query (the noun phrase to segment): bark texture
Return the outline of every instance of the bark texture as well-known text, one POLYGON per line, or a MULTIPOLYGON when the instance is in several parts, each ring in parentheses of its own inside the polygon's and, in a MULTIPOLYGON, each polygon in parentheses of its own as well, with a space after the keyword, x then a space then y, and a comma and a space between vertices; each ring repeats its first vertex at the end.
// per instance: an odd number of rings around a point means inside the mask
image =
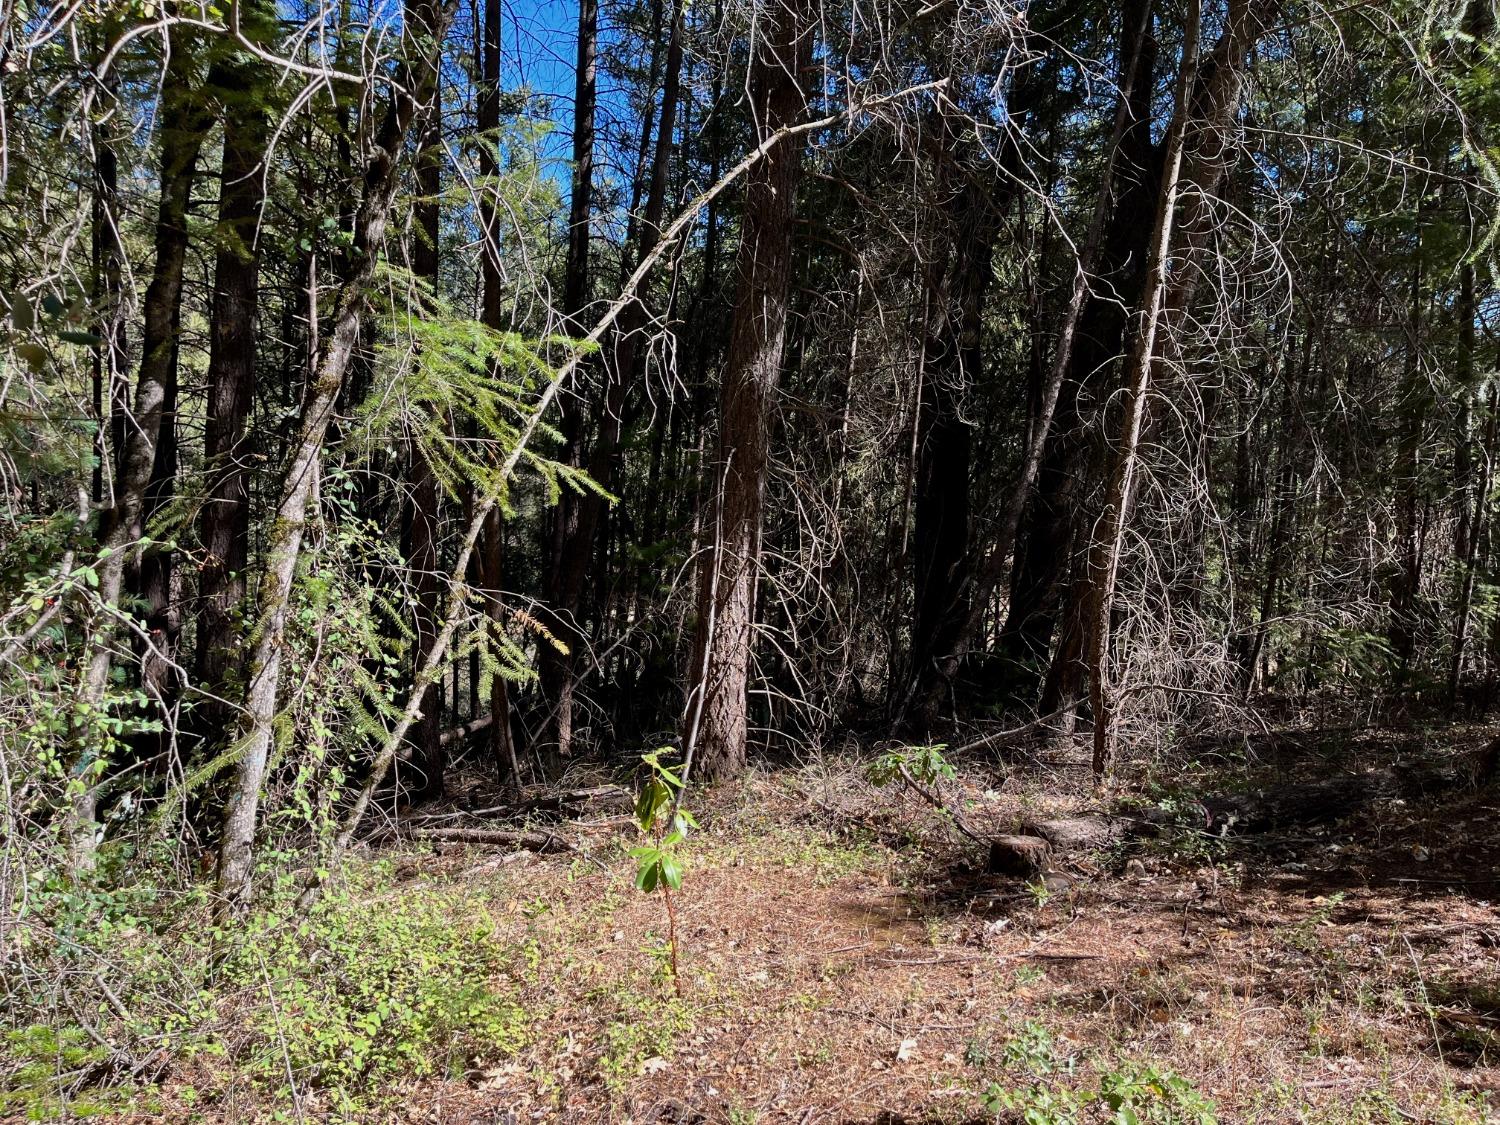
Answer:
POLYGON ((997 225, 977 178, 958 172, 966 181, 947 203, 950 237, 949 262, 930 297, 929 330, 919 398, 914 516, 914 600, 910 723, 924 737, 938 720, 950 695, 964 646, 973 597, 970 494, 972 438, 971 388, 983 375, 983 302, 992 274, 991 254, 997 225))
POLYGON ((90 716, 104 704, 110 681, 116 638, 116 610, 125 587, 131 545, 141 538, 151 487, 164 458, 175 466, 175 452, 158 452, 164 420, 176 406, 176 348, 188 238, 187 213, 208 118, 194 89, 198 68, 190 37, 178 24, 167 27, 169 60, 162 78, 160 188, 154 231, 155 262, 143 306, 142 356, 129 418, 122 419, 112 502, 101 516, 98 540, 107 555, 98 566, 100 600, 106 608, 95 623, 80 695, 85 706, 75 738, 74 774, 84 780, 72 803, 69 828, 75 868, 90 868, 96 840, 96 778, 100 749, 90 716))
MULTIPOLYGON (((688 719, 685 743, 706 778, 717 781, 737 776, 745 766, 748 728, 747 699, 759 564, 758 555, 773 400, 781 373, 791 270, 795 196, 801 175, 802 145, 783 136, 747 176, 743 226, 736 260, 737 284, 728 355, 721 388, 718 450, 709 466, 712 516, 706 524, 713 539, 702 552, 698 575, 698 617, 689 677, 688 719)), ((811 12, 802 0, 784 5, 770 5, 762 11, 751 71, 752 104, 758 141, 765 143, 803 112, 802 70, 810 54, 811 12)))
POLYGON ((227 65, 219 81, 224 109, 222 176, 217 221, 204 439, 207 489, 198 531, 205 558, 200 570, 195 670, 195 681, 211 695, 200 706, 206 732, 222 731, 229 722, 228 707, 212 696, 228 698, 241 655, 242 633, 238 623, 245 595, 249 552, 250 514, 248 488, 252 448, 245 431, 256 388, 258 349, 256 326, 258 311, 260 250, 259 228, 265 191, 264 161, 269 132, 268 117, 256 98, 257 71, 249 62, 227 65))

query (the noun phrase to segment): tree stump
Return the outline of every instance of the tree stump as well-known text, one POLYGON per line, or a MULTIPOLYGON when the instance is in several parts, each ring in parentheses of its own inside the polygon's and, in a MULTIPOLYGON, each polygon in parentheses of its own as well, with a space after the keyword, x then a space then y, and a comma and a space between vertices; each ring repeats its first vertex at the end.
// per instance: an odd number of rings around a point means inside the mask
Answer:
POLYGON ((991 839, 987 871, 991 873, 1030 879, 1045 872, 1050 868, 1052 848, 1048 841, 1038 836, 1020 835, 1004 835, 991 839))

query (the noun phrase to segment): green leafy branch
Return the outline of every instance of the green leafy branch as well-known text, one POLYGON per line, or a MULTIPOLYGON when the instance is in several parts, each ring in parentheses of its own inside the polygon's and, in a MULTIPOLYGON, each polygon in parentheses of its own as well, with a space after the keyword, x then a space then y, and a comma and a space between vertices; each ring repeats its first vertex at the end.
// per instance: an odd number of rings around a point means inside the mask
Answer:
POLYGON ((872 763, 868 771, 871 782, 882 789, 898 781, 922 800, 947 817, 959 832, 973 841, 983 844, 988 840, 971 826, 958 808, 947 800, 942 791, 943 783, 956 780, 956 770, 943 754, 947 744, 904 746, 884 753, 872 763))

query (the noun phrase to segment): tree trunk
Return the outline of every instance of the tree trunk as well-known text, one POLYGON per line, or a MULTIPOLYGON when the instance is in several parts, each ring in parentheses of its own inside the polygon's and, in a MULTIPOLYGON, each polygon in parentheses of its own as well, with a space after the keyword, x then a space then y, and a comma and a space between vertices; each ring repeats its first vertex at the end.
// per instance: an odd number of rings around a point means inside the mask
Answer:
POLYGON ((258 292, 260 247, 259 226, 265 191, 265 158, 270 124, 256 92, 258 71, 247 59, 225 65, 217 83, 224 93, 224 129, 221 192, 219 200, 204 434, 204 455, 207 484, 199 531, 205 559, 200 571, 194 682, 209 695, 200 703, 201 730, 223 732, 231 723, 227 700, 232 677, 239 664, 241 637, 238 619, 245 596, 249 553, 249 462, 252 450, 245 431, 256 388, 258 292))
MULTIPOLYGON (((1190 29, 1179 78, 1144 291, 1136 313, 1133 344, 1124 382, 1123 419, 1102 510, 1095 527, 1088 563, 1088 634, 1085 646, 1094 722, 1094 770, 1102 774, 1112 754, 1117 718, 1114 694, 1108 681, 1107 661, 1112 629, 1113 602, 1127 515, 1133 500, 1137 458, 1153 369, 1159 327, 1180 328, 1187 316, 1216 231, 1215 201, 1236 153, 1231 134, 1242 104, 1248 57, 1277 9, 1278 0, 1231 0, 1224 30, 1200 69, 1198 65, 1197 30, 1202 8, 1196 4, 1188 10, 1190 29), (1171 261, 1178 197, 1183 199, 1179 254, 1171 261)), ((1181 333, 1171 333, 1168 345, 1175 348, 1181 333)))
POLYGON ((647 37, 649 48, 649 62, 644 85, 644 103, 633 170, 629 178, 630 190, 628 205, 625 209, 626 227, 620 249, 618 286, 623 288, 640 256, 631 253, 641 231, 641 202, 649 180, 647 164, 651 154, 657 88, 661 75, 664 45, 662 35, 664 12, 663 0, 648 0, 650 9, 650 26, 647 37))
MULTIPOLYGON (((94 161, 94 192, 92 222, 92 248, 94 263, 94 306, 99 316, 96 329, 101 341, 93 356, 93 405, 97 426, 94 446, 95 462, 92 475, 91 500, 97 505, 103 502, 105 473, 112 451, 124 449, 124 405, 122 401, 127 356, 123 293, 123 271, 126 254, 119 225, 121 221, 118 186, 118 159, 113 139, 97 124, 92 137, 94 161)), ((118 77, 112 67, 102 78, 100 92, 113 103, 117 100, 118 77)), ((101 31, 104 44, 109 45, 119 30, 110 20, 101 31)))
MULTIPOLYGON (((481 171, 487 178, 499 172, 494 147, 499 123, 499 100, 501 69, 502 0, 484 0, 482 31, 477 57, 481 60, 481 89, 477 122, 481 137, 481 171)), ((486 326, 499 331, 504 326, 504 285, 499 256, 499 218, 489 194, 482 197, 480 212, 484 242, 481 255, 481 319, 486 326)), ((520 792, 522 778, 512 731, 508 685, 503 677, 496 675, 491 678, 489 704, 491 721, 486 734, 500 784, 513 792, 520 792)), ((481 556, 480 578, 486 593, 485 606, 493 643, 498 645, 503 635, 504 615, 501 594, 503 587, 503 530, 499 511, 493 511, 486 521, 481 556)))
POLYGON ((973 178, 947 201, 950 228, 949 267, 932 297, 934 329, 929 331, 918 408, 916 481, 914 491, 914 607, 910 655, 911 677, 908 720, 923 737, 936 725, 960 664, 973 593, 970 547, 970 483, 972 432, 970 388, 983 374, 982 332, 984 298, 992 272, 991 255, 996 226, 989 203, 973 178))
MULTIPOLYGON (((522 774, 511 724, 511 712, 506 678, 493 673, 490 684, 490 724, 488 728, 488 737, 498 781, 508 792, 519 793, 522 787, 522 774)), ((503 531, 500 513, 493 510, 487 518, 483 535, 483 556, 481 572, 487 589, 485 606, 493 641, 497 646, 504 634, 504 614, 500 583, 503 572, 503 531)))
MULTIPOLYGON (((581 573, 587 566, 587 544, 579 532, 586 499, 565 488, 553 514, 545 618, 550 631, 569 651, 543 642, 538 655, 539 690, 547 713, 545 740, 549 754, 559 761, 571 752, 574 678, 571 670, 575 647, 583 636, 577 625, 578 594, 569 591, 582 589, 581 573)), ((588 301, 595 120, 598 0, 580 0, 578 25, 573 134, 573 165, 563 305, 564 330, 576 334, 582 330, 581 316, 588 301)), ((583 465, 583 403, 575 392, 563 397, 559 428, 565 441, 560 460, 575 467, 583 465)))
MULTIPOLYGON (((438 481, 417 441, 407 442, 407 465, 410 511, 408 568, 415 594, 411 604, 413 640, 410 668, 414 686, 437 634, 441 578, 438 572, 441 525, 441 497, 438 481)), ((421 109, 424 125, 416 159, 416 232, 409 258, 414 276, 430 285, 435 293, 439 288, 439 193, 441 189, 441 97, 436 79, 431 86, 430 103, 421 109)), ((413 761, 418 765, 419 779, 414 789, 422 799, 441 799, 445 788, 446 753, 441 740, 442 723, 440 695, 434 687, 417 686, 421 716, 413 725, 409 737, 413 761)))
MULTIPOLYGON (((144 604, 144 638, 137 638, 137 656, 140 663, 141 688, 147 704, 164 724, 161 732, 143 732, 131 741, 136 761, 149 760, 170 747, 172 716, 182 685, 174 667, 181 634, 180 614, 173 593, 177 552, 155 544, 144 551, 133 581, 137 598, 144 604)), ((137 533, 143 535, 150 521, 169 506, 175 494, 179 461, 178 414, 178 350, 176 339, 180 330, 180 290, 177 315, 172 324, 171 357, 167 369, 157 442, 137 533)))
MULTIPOLYGON (((1461 529, 1455 544, 1455 555, 1461 568, 1447 689, 1449 709, 1454 709, 1457 703, 1475 585, 1479 550, 1488 522, 1488 503, 1496 451, 1497 389, 1493 382, 1490 386, 1478 480, 1470 481, 1471 472, 1466 465, 1460 482, 1461 529)), ((1458 377, 1466 403, 1474 392, 1475 318, 1476 314, 1475 271, 1472 263, 1462 267, 1457 314, 1459 318, 1458 377)), ((1459 439, 1467 444, 1467 433, 1459 439)), ((1466 410, 1465 426, 1469 425, 1466 410)))
MULTIPOLYGON (((781 139, 749 173, 737 264, 738 279, 728 356, 720 394, 720 433, 717 454, 707 468, 713 493, 712 542, 699 558, 696 635, 690 667, 685 749, 709 780, 732 778, 742 771, 746 761, 748 684, 759 543, 773 397, 780 377, 791 271, 794 206, 801 175, 802 144, 781 139)), ((762 9, 751 65, 751 102, 758 140, 764 143, 799 114, 804 102, 802 71, 810 54, 810 11, 803 0, 762 9)))
POLYGON ((1114 595, 1128 499, 1131 494, 1161 307, 1167 284, 1173 223, 1188 120, 1189 96, 1196 73, 1201 0, 1194 0, 1189 9, 1173 117, 1148 264, 1146 286, 1138 306, 1134 345, 1125 374, 1123 415, 1111 473, 1088 562, 1090 600, 1085 655, 1090 676, 1090 699, 1094 724, 1094 773, 1102 774, 1111 755, 1114 732, 1114 699, 1106 675, 1114 595))
MULTIPOLYGON (((556 578, 552 601, 568 652, 551 649, 543 666, 543 695, 550 703, 550 731, 559 757, 570 755, 573 732, 573 702, 576 691, 578 653, 586 640, 578 621, 595 542, 606 515, 607 501, 595 493, 566 498, 574 509, 557 541, 553 568, 556 578)), ((640 349, 651 318, 644 293, 636 292, 620 316, 611 351, 603 364, 606 389, 599 413, 599 428, 586 465, 591 479, 608 490, 616 481, 628 396, 639 380, 643 364, 640 349)), ((674 3, 655 153, 638 237, 639 251, 627 274, 656 249, 665 208, 668 170, 674 137, 682 58, 682 8, 674 3)), ((642 131, 649 137, 651 126, 649 115, 642 131)))
POLYGON ((253 868, 253 844, 260 796, 278 703, 282 642, 309 504, 318 476, 323 441, 363 325, 367 289, 374 276, 398 181, 398 161, 413 121, 430 100, 437 74, 438 48, 454 2, 425 0, 407 7, 402 83, 394 89, 365 166, 363 197, 355 221, 351 260, 335 305, 331 326, 315 375, 307 387, 290 459, 282 478, 276 511, 267 535, 265 571, 259 583, 256 627, 247 669, 247 686, 238 764, 225 811, 219 855, 219 888, 225 908, 234 909, 247 900, 253 868))
POLYGON ((1058 338, 1058 355, 1067 347, 1068 367, 1061 382, 1036 475, 1035 487, 1023 510, 1024 524, 1018 523, 1008 611, 997 646, 1010 695, 1030 699, 1041 688, 1039 704, 1043 714, 1063 708, 1070 714, 1084 692, 1077 639, 1080 617, 1068 599, 1084 586, 1076 580, 1080 553, 1073 548, 1085 535, 1083 510, 1091 450, 1080 417, 1080 395, 1090 383, 1107 385, 1123 350, 1129 318, 1118 295, 1139 292, 1158 192, 1160 155, 1150 136, 1157 50, 1150 29, 1150 0, 1142 0, 1125 24, 1138 20, 1140 35, 1134 55, 1134 78, 1126 83, 1130 70, 1123 71, 1115 121, 1127 121, 1116 146, 1109 185, 1111 213, 1102 237, 1096 272, 1071 339, 1058 338), (1046 661, 1060 617, 1064 620, 1051 667, 1046 661))
POLYGON ((73 799, 68 828, 75 869, 91 869, 97 833, 95 817, 99 777, 107 764, 101 759, 100 737, 92 715, 104 705, 110 681, 116 633, 114 613, 123 592, 130 546, 140 538, 150 490, 159 461, 158 446, 165 415, 176 405, 176 344, 188 237, 186 218, 207 118, 191 84, 197 65, 188 34, 177 25, 168 25, 169 59, 163 78, 158 113, 162 125, 159 199, 155 227, 155 261, 143 308, 142 355, 132 409, 117 456, 113 504, 100 518, 99 545, 106 554, 98 566, 100 602, 107 608, 94 622, 81 693, 81 719, 75 730, 74 776, 80 787, 73 799))
POLYGON ((1422 537, 1420 512, 1423 506, 1423 441, 1429 396, 1422 360, 1423 267, 1421 261, 1424 207, 1420 196, 1417 208, 1417 240, 1409 298, 1405 372, 1397 405, 1400 427, 1395 473, 1398 484, 1397 503, 1399 557, 1391 573, 1389 643, 1397 662, 1397 684, 1401 684, 1409 674, 1416 647, 1421 570, 1420 563, 1422 537))
MULTIPOLYGON (((1141 133, 1149 150, 1150 66, 1155 57, 1149 49, 1152 0, 1126 0, 1123 6, 1120 76, 1114 122, 1090 225, 1079 250, 1068 304, 1057 336, 1052 360, 1040 388, 1037 410, 1023 452, 1017 479, 1006 499, 995 538, 977 569, 976 581, 956 643, 958 660, 977 639, 985 612, 1015 548, 1018 529, 1042 467, 1057 412, 1072 365, 1075 340, 1089 300, 1095 266, 1104 242, 1108 217, 1122 186, 1115 169, 1132 130, 1141 133)), ((1128 184, 1131 170, 1127 159, 1124 179, 1128 184)), ((1076 411, 1076 393, 1067 405, 1076 411)))

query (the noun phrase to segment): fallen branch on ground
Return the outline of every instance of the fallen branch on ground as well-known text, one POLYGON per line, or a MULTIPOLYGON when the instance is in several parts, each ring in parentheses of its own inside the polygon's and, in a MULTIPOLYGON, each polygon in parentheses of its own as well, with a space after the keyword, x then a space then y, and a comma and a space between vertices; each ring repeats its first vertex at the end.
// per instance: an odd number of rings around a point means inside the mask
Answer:
POLYGON ((618 804, 629 808, 633 803, 633 798, 627 790, 613 785, 603 785, 541 796, 522 801, 475 809, 462 809, 453 812, 422 814, 406 817, 403 824, 419 824, 458 820, 465 818, 507 817, 518 819, 535 812, 573 813, 581 811, 590 804, 618 804))
POLYGON ((443 731, 440 736, 440 745, 445 746, 464 741, 473 735, 482 732, 493 724, 493 714, 489 713, 471 720, 467 723, 443 731))
POLYGON ((403 833, 411 839, 506 846, 541 852, 562 850, 571 851, 578 850, 574 844, 556 833, 539 831, 464 828, 414 828, 403 833))

